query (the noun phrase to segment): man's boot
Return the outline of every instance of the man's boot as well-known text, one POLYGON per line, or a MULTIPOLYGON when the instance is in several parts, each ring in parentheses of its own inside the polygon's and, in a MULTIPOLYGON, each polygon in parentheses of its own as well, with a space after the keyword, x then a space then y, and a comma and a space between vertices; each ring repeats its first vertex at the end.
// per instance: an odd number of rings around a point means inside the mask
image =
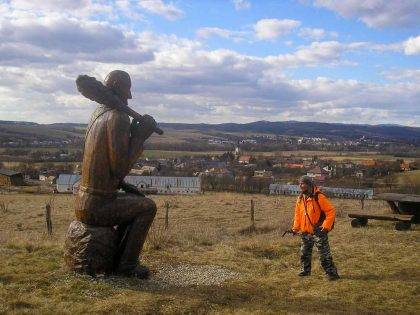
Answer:
POLYGON ((341 278, 340 277, 337 273, 330 273, 328 274, 327 275, 327 279, 330 281, 335 281, 341 278))
POLYGON ((310 276, 311 272, 307 270, 305 270, 301 271, 299 274, 298 272, 298 276, 302 277, 306 276, 310 276))

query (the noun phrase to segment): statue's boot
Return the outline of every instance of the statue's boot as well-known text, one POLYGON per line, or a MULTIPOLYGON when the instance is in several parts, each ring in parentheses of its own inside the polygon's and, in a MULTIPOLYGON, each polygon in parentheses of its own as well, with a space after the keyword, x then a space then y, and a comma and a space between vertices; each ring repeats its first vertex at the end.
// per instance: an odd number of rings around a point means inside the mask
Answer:
POLYGON ((151 273, 149 268, 146 266, 138 264, 135 268, 128 270, 119 270, 117 273, 118 275, 130 277, 135 277, 141 279, 147 279, 149 278, 151 273))
POLYGON ((146 267, 139 265, 139 255, 142 249, 147 236, 148 231, 152 223, 156 213, 156 206, 153 204, 149 204, 149 206, 142 209, 142 214, 135 219, 131 224, 127 225, 126 231, 120 244, 120 255, 118 255, 116 272, 120 274, 136 276, 142 278, 150 273, 146 267))

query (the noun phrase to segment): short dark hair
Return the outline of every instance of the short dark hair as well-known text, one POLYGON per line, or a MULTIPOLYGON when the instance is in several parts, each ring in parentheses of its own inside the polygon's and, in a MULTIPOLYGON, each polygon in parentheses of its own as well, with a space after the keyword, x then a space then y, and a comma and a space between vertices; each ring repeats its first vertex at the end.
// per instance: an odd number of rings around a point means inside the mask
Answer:
POLYGON ((300 176, 299 183, 304 183, 310 186, 313 186, 314 184, 313 179, 310 177, 306 175, 305 175, 301 177, 300 176))

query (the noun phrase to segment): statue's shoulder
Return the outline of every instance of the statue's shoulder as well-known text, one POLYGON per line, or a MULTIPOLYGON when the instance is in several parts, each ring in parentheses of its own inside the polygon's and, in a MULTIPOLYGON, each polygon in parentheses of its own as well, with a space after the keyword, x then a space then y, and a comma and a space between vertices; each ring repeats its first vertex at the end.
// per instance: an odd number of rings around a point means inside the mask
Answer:
POLYGON ((107 114, 107 118, 110 120, 118 120, 122 122, 125 122, 130 123, 130 119, 128 115, 124 112, 120 110, 111 108, 106 114, 107 114))

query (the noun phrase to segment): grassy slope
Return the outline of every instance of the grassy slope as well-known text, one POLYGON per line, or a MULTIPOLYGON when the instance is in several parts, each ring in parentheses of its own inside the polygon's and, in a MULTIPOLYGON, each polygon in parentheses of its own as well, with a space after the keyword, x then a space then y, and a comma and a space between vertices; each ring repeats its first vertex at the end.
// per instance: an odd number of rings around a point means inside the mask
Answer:
POLYGON ((83 133, 76 132, 72 131, 62 130, 57 129, 57 128, 46 125, 17 125, 1 124, 0 122, 0 135, 5 136, 12 136, 33 138, 34 136, 38 136, 50 138, 65 139, 68 137, 82 137, 83 133))
MULTIPOLYGON (((420 307, 420 263, 418 258, 420 235, 417 225, 407 232, 396 232, 390 222, 372 222, 366 229, 352 229, 344 213, 358 210, 359 202, 350 200, 333 200, 340 212, 331 240, 333 255, 343 279, 332 283, 325 280, 315 254, 313 275, 305 279, 297 278, 298 267, 299 239, 290 237, 281 238, 279 230, 287 228, 291 219, 294 197, 278 197, 221 193, 207 193, 200 196, 152 196, 158 205, 159 211, 142 259, 153 268, 168 264, 184 263, 220 265, 238 271, 244 276, 240 279, 227 281, 221 286, 156 289, 139 280, 122 278, 94 279, 69 273, 62 265, 62 246, 66 229, 73 216, 72 211, 73 197, 61 194, 54 201, 53 213, 54 237, 48 238, 44 233, 43 205, 49 200, 49 195, 15 194, 0 195, 0 203, 7 205, 8 211, 0 211, 0 257, 2 264, 0 271, 0 312, 59 313, 77 314, 90 313, 272 313, 417 313, 420 307), (260 233, 249 235, 239 232, 249 224, 249 202, 252 197, 256 203, 256 224, 260 233), (161 227, 164 211, 164 200, 171 201, 170 232, 162 233, 161 227)), ((381 201, 365 201, 365 211, 382 212, 388 209, 381 201)))

